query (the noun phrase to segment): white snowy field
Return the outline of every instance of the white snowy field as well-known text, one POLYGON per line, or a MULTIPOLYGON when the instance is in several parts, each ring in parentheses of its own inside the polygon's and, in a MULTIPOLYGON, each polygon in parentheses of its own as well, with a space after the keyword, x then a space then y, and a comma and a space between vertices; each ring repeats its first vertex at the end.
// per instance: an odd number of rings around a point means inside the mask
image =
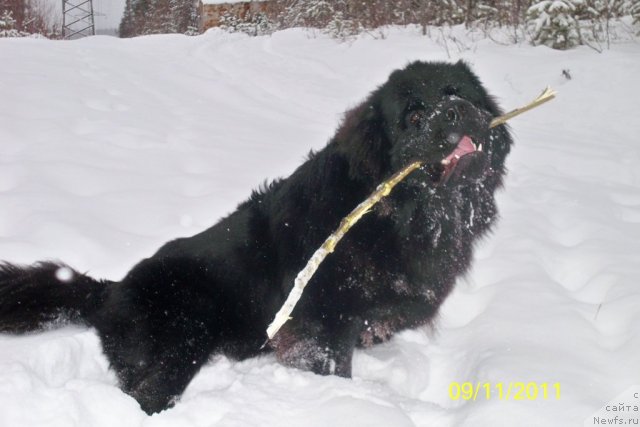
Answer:
POLYGON ((502 218, 494 234, 478 248, 474 267, 443 306, 436 328, 405 332, 383 345, 355 354, 353 380, 321 376, 282 367, 270 356, 239 362, 216 357, 200 372, 174 408, 148 418, 134 400, 119 390, 93 330, 71 327, 20 337, 0 335, 0 426, 281 426, 576 426, 640 378, 640 43, 617 44, 600 55, 586 47, 565 52, 524 45, 503 46, 487 40, 431 41, 412 29, 393 29, 381 40, 367 35, 346 44, 295 29, 257 38, 213 32, 198 37, 156 36, 122 40, 102 36, 70 42, 24 39, 0 39, 0 259, 21 263, 57 258, 94 276, 116 280, 169 239, 198 233, 232 210, 266 179, 290 174, 311 148, 320 149, 334 132, 343 111, 357 104, 395 69, 415 60, 467 60, 506 110, 524 104, 549 84, 559 91, 558 99, 511 122, 516 145, 508 161, 506 188, 498 195, 502 218), (498 398, 497 383, 548 383, 549 396, 522 400, 498 398), (479 394, 475 401, 452 400, 448 389, 453 382, 489 383, 492 395, 479 394), (571 81, 562 76, 562 69, 570 69, 571 81))

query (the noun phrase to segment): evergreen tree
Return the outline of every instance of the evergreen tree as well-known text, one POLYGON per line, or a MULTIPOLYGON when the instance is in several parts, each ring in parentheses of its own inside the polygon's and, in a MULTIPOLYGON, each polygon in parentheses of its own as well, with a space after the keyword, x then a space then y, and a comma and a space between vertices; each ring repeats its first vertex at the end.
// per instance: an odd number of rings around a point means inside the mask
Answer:
POLYGON ((506 0, 478 0, 471 3, 474 8, 466 13, 467 19, 471 19, 470 23, 473 21, 479 21, 485 24, 496 25, 505 25, 509 23, 510 11, 510 1, 506 0))
POLYGON ((640 36, 640 0, 636 0, 632 1, 629 7, 629 11, 633 18, 633 24, 638 27, 637 35, 640 36))
POLYGON ((273 21, 263 12, 258 12, 260 13, 248 14, 242 19, 236 15, 231 13, 227 13, 221 16, 221 23, 220 28, 224 29, 230 32, 241 32, 253 36, 272 34, 278 27, 278 23, 273 21))
POLYGON ((289 2, 285 8, 284 19, 287 23, 289 27, 294 27, 325 28, 337 12, 344 12, 345 5, 343 0, 330 1, 326 0, 294 0, 289 2))
POLYGON ((527 9, 527 25, 532 33, 532 44, 543 44, 551 47, 555 49, 567 49, 573 47, 582 43, 578 19, 578 15, 580 12, 580 7, 584 5, 584 0, 535 0, 533 4, 527 9))
POLYGON ((60 28, 55 24, 50 24, 50 16, 53 10, 48 4, 33 0, 0 0, 0 37, 23 37, 33 35, 38 35, 46 37, 55 38, 60 37, 60 28))
POLYGON ((430 7, 434 10, 433 15, 432 25, 440 26, 445 25, 456 25, 464 22, 465 12, 461 1, 457 0, 441 0, 439 1, 431 1, 430 7))
POLYGON ((131 37, 139 35, 170 33, 197 34, 199 26, 200 12, 198 0, 127 0, 119 31, 120 37, 131 37))
POLYGON ((586 0, 583 9, 583 13, 580 17, 582 20, 582 36, 590 41, 598 43, 605 42, 609 45, 612 34, 612 29, 610 25, 612 21, 628 13, 629 3, 627 0, 586 0))
POLYGON ((463 4, 464 14, 464 21, 467 26, 478 23, 487 26, 517 26, 522 24, 525 20, 526 11, 531 4, 531 0, 464 0, 463 4))
POLYGON ((12 11, 8 10, 4 10, 0 16, 0 38, 11 37, 22 37, 27 35, 27 34, 17 30, 16 27, 16 21, 13 17, 12 11))
POLYGON ((145 12, 149 9, 149 0, 126 0, 125 8, 119 29, 119 37, 132 37, 143 33, 142 31, 144 27, 145 12))

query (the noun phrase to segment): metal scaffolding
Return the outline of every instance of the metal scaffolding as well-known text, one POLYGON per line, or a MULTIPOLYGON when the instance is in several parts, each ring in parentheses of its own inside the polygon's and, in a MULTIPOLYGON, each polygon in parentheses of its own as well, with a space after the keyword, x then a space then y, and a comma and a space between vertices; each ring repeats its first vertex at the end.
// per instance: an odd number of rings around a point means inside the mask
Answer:
POLYGON ((63 6, 63 18, 62 33, 64 39, 75 39, 91 35, 95 35, 94 12, 93 7, 93 0, 62 0, 63 6))

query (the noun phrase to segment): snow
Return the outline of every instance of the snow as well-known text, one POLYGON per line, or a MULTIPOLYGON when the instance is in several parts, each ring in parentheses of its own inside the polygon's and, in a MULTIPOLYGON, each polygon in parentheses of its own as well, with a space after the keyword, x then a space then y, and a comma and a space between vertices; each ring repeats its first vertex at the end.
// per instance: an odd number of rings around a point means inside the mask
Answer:
POLYGON ((170 35, 121 40, 102 36, 68 42, 27 39, 0 39, 3 62, 0 77, 0 259, 23 263, 58 258, 94 276, 119 280, 135 262, 152 253, 166 240, 199 232, 230 211, 266 179, 290 174, 311 148, 320 149, 335 130, 343 111, 357 104, 393 70, 414 59, 468 60, 505 109, 523 105, 549 84, 560 92, 557 99, 512 121, 516 145, 508 161, 510 172, 498 199, 502 217, 494 233, 477 248, 475 266, 444 304, 436 327, 404 332, 385 344, 355 354, 353 380, 317 376, 278 365, 272 355, 238 362, 215 356, 196 377, 174 408, 148 418, 133 399, 120 391, 93 331, 74 326, 25 336, 0 335, 0 426, 9 426, 409 426, 577 426, 631 386, 640 384, 640 268, 640 156, 638 116, 640 44, 618 44, 600 54, 586 47, 563 52, 525 45, 506 46, 458 33, 456 40, 431 41, 419 35, 419 29, 388 29, 383 39, 366 35, 343 44, 296 29, 256 38, 213 31, 197 37, 170 35), (561 399, 500 400, 496 394, 473 401, 451 400, 448 389, 453 382, 504 384, 520 381, 561 385, 561 399), (570 69, 572 80, 563 78, 562 69, 570 69))

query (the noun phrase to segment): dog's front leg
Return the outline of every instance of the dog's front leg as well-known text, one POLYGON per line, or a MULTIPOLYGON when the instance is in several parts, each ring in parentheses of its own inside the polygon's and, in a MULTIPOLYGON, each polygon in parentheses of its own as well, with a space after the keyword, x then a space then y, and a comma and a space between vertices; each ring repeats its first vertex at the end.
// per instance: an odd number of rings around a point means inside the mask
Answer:
POLYGON ((350 378, 353 352, 358 341, 361 330, 362 319, 351 317, 333 322, 309 320, 295 321, 295 319, 289 322, 279 331, 270 344, 275 351, 277 358, 282 364, 304 370, 308 370, 320 375, 335 375, 350 378))

